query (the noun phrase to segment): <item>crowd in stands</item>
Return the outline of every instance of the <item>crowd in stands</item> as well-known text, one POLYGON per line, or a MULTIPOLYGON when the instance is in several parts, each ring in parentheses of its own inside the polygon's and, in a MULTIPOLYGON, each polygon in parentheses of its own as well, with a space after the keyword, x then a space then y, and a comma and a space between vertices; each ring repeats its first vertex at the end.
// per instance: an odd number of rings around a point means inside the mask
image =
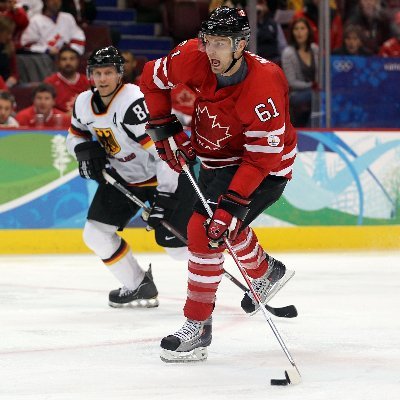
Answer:
MULTIPOLYGON (((74 101, 78 94, 90 88, 84 70, 87 53, 85 29, 96 17, 95 0, 0 0, 0 127, 40 127, 63 128, 68 127, 74 101), (17 61, 25 55, 39 55, 49 60, 55 69, 42 80, 33 82, 22 82, 17 61), (21 110, 13 95, 21 84, 31 87, 31 100, 28 106, 21 110)), ((295 126, 310 126, 312 96, 320 90, 318 82, 318 22, 322 0, 257 0, 257 54, 280 65, 284 71, 289 82, 292 121, 295 126)), ((331 54, 335 55, 362 56, 400 57, 400 2, 387 0, 330 0, 331 24, 330 29, 331 54)), ((196 95, 187 87, 181 86, 172 91, 173 110, 187 127, 190 123, 191 113, 196 95)), ((122 51, 125 61, 124 81, 138 84, 144 60, 137 58, 131 51, 122 51)), ((207 13, 222 5, 243 8, 247 6, 246 0, 212 0, 207 3, 207 13)))

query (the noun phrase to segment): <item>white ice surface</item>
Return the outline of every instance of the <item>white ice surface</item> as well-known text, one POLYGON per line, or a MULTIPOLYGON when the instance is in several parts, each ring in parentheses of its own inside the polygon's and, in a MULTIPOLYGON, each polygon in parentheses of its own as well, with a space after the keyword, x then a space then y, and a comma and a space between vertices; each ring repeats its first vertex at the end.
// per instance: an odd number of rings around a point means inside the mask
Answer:
MULTIPOLYGON (((366 253, 279 254, 275 256, 296 270, 296 275, 270 304, 276 307, 295 303, 300 317, 293 319, 273 319, 302 374, 303 382, 298 386, 270 387, 270 378, 284 378, 284 370, 290 366, 262 313, 249 318, 240 309, 241 291, 225 278, 220 285, 213 323, 213 342, 209 349, 209 359, 203 363, 171 365, 159 360, 159 343, 162 337, 177 330, 183 323, 182 309, 186 290, 186 265, 159 254, 144 254, 137 256, 143 266, 152 263, 155 280, 159 290, 160 307, 155 309, 110 309, 107 304, 109 290, 117 288, 118 284, 100 261, 89 255, 63 256, 0 256, 0 399, 43 400, 161 399, 182 400, 202 399, 369 400, 400 399, 400 252, 366 253)), ((226 269, 239 278, 236 267, 227 256, 226 269)))

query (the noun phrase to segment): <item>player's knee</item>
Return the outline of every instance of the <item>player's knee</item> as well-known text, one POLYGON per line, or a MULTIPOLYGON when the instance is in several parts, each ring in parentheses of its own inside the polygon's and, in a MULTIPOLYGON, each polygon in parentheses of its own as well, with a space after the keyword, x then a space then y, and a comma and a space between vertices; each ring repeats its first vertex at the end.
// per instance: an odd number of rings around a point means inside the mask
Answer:
POLYGON ((120 242, 120 238, 116 234, 117 227, 97 222, 97 221, 88 220, 85 225, 83 232, 83 240, 87 247, 102 258, 108 258, 118 247, 120 242))

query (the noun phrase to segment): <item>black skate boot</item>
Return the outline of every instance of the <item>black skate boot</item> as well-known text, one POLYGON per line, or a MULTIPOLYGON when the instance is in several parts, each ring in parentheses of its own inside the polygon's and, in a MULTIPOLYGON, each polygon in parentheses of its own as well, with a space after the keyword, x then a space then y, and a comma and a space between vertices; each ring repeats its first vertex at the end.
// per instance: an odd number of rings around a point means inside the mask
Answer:
POLYGON ((161 342, 161 347, 162 349, 160 357, 162 361, 169 363, 181 363, 207 360, 207 346, 211 345, 212 337, 212 316, 205 321, 198 321, 187 319, 182 328, 173 334, 163 338, 161 342))
MULTIPOLYGON (((266 273, 261 277, 252 280, 252 285, 255 291, 264 305, 268 303, 282 288, 293 276, 296 273, 287 269, 283 263, 268 255, 267 254, 269 268, 266 273)), ((241 306, 244 311, 252 315, 259 311, 259 306, 254 299, 253 294, 249 291, 247 291, 244 296, 241 302, 241 306)))
POLYGON ((109 293, 109 306, 119 308, 126 306, 133 307, 145 307, 147 308, 156 307, 160 304, 157 298, 158 293, 157 289, 153 281, 151 265, 149 269, 145 274, 144 278, 137 288, 133 290, 124 287, 114 290, 109 293))

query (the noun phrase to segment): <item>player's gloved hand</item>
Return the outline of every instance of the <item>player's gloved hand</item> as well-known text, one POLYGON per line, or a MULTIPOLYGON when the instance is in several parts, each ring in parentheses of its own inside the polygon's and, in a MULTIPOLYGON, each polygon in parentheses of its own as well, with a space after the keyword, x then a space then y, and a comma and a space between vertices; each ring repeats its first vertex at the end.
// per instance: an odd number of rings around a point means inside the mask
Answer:
POLYGON ((146 127, 146 132, 151 138, 155 144, 157 152, 162 160, 168 163, 169 167, 179 173, 183 170, 177 157, 177 151, 182 155, 186 162, 194 161, 196 156, 190 142, 190 140, 184 131, 182 125, 178 120, 175 115, 170 115, 165 117, 150 119, 146 127))
POLYGON ((106 153, 103 147, 96 141, 88 141, 76 145, 74 150, 79 164, 79 172, 81 177, 87 179, 91 179, 95 180, 100 183, 105 182, 102 172, 105 167, 107 162, 106 153))
POLYGON ((147 224, 146 230, 150 230, 158 227, 161 223, 161 221, 165 219, 167 213, 173 211, 176 207, 177 201, 176 197, 174 193, 164 192, 159 192, 154 196, 154 201, 151 207, 149 212, 143 211, 142 214, 142 218, 147 224))
POLYGON ((209 245, 212 247, 219 247, 223 242, 225 236, 230 240, 235 240, 239 230, 249 210, 248 206, 250 202, 250 200, 244 198, 233 192, 229 192, 219 197, 217 208, 206 226, 207 235, 210 240, 209 245))

